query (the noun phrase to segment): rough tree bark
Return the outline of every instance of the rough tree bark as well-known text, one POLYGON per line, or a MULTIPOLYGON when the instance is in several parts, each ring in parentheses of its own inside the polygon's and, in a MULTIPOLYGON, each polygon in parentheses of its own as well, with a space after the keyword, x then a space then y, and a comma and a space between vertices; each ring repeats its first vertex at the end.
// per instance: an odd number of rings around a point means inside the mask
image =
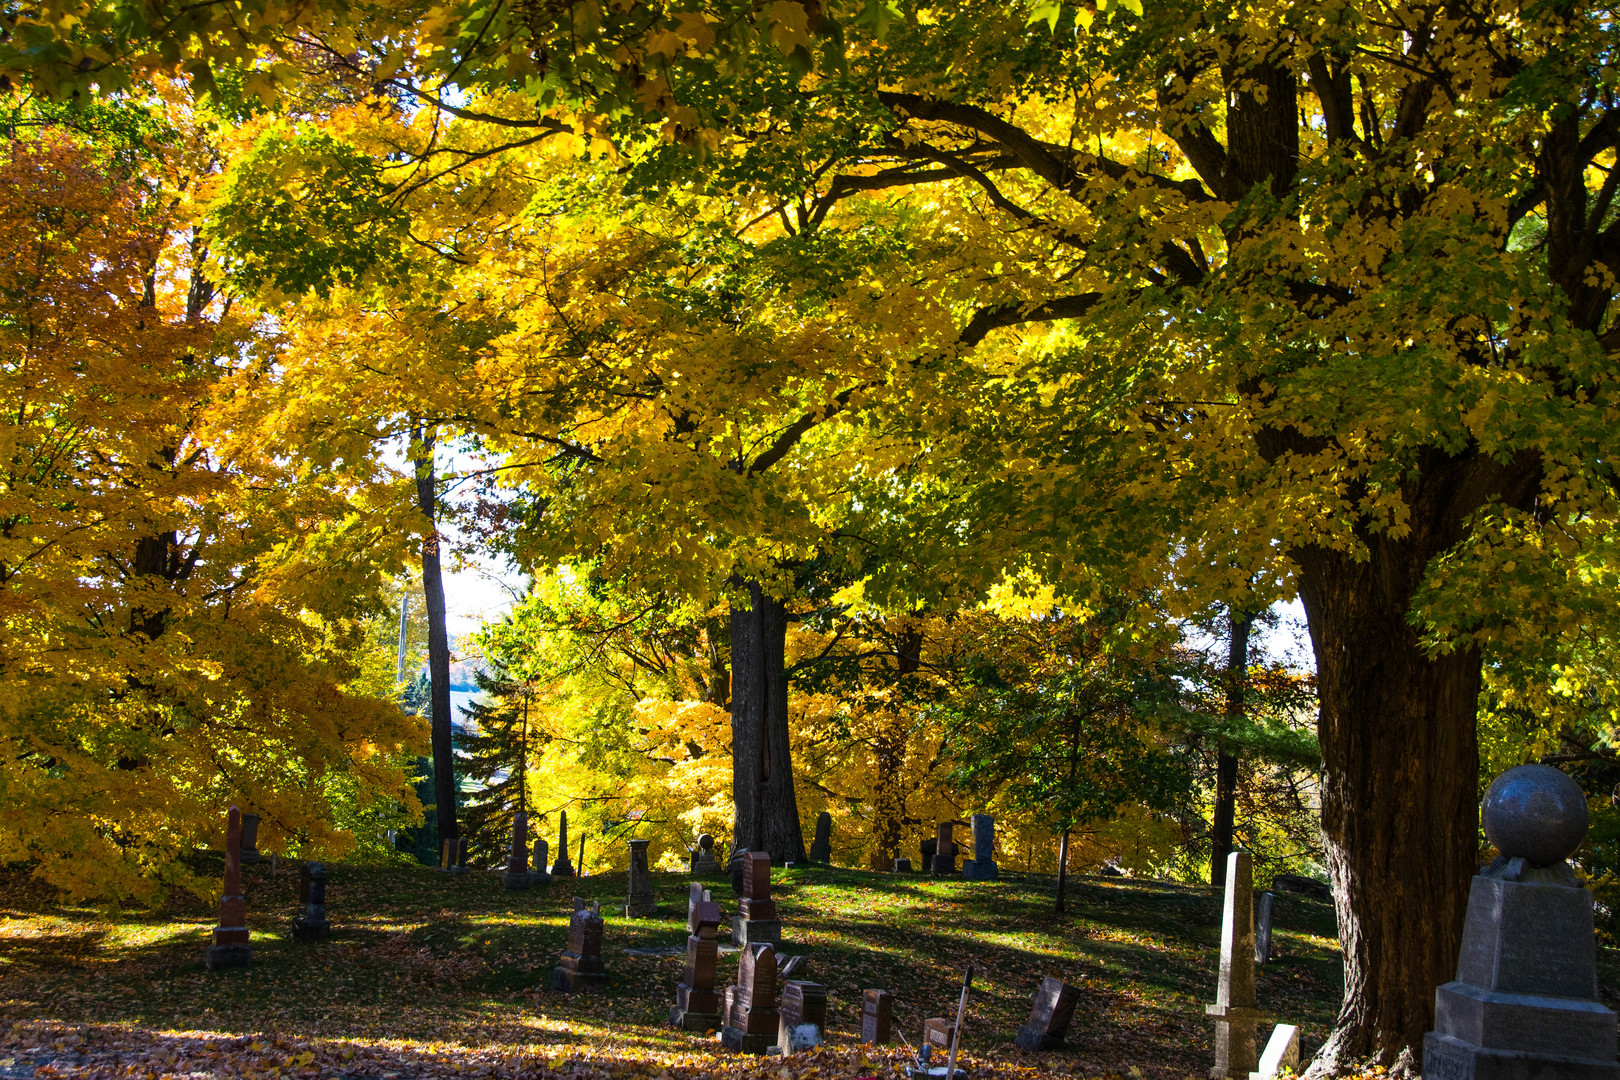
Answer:
POLYGON ((1407 1073, 1416 1072, 1423 1034, 1433 1025, 1433 988, 1450 979, 1455 967, 1470 880, 1477 868, 1477 695, 1482 679, 1479 653, 1465 650, 1430 660, 1406 616, 1430 559, 1462 539, 1468 516, 1494 494, 1512 506, 1527 503, 1538 486, 1538 462, 1528 453, 1502 464, 1472 450, 1453 458, 1433 451, 1407 492, 1411 531, 1399 540, 1384 533, 1365 536, 1367 558, 1312 546, 1294 553, 1317 665, 1323 771, 1322 826, 1338 916, 1346 985, 1342 1013, 1309 1072, 1322 1077, 1359 1063, 1377 1061, 1407 1073))
POLYGON ((735 813, 733 848, 768 851, 774 863, 806 861, 793 780, 788 719, 785 659, 786 605, 765 593, 756 582, 745 582, 741 587, 750 600, 748 608, 734 606, 731 615, 731 722, 735 813))
MULTIPOLYGON (((1211 884, 1217 888, 1225 886, 1227 857, 1233 849, 1235 830, 1235 811, 1238 759, 1227 743, 1217 750, 1217 771, 1214 809, 1211 829, 1212 843, 1211 884)), ((1240 617, 1229 610, 1230 637, 1225 692, 1225 714, 1229 721, 1242 718, 1244 710, 1244 686, 1248 663, 1248 643, 1253 621, 1253 615, 1240 617)))
POLYGON ((445 596, 442 578, 440 540, 437 524, 436 475, 433 457, 436 433, 433 428, 416 425, 412 431, 412 440, 421 446, 421 453, 414 465, 418 506, 428 522, 421 550, 421 564, 428 628, 428 643, 431 702, 431 736, 435 787, 436 819, 440 842, 460 837, 457 819, 454 761, 451 742, 450 667, 445 596))

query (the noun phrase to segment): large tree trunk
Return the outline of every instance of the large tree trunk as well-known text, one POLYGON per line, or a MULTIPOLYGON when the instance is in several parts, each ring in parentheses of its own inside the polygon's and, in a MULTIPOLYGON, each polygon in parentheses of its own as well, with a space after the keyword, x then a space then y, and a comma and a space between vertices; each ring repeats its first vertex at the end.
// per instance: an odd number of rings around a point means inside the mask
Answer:
POLYGON ((441 569, 441 553, 436 511, 436 476, 433 455, 436 436, 433 428, 413 428, 412 437, 421 447, 421 455, 414 464, 419 508, 428 521, 420 556, 428 626, 428 646, 431 701, 431 738, 434 767, 436 820, 440 842, 459 837, 456 809, 456 789, 452 737, 452 720, 450 700, 450 666, 445 597, 441 569))
MULTIPOLYGON (((1225 887, 1227 858, 1234 846, 1236 791, 1239 761, 1232 747, 1223 744, 1217 751, 1217 771, 1215 801, 1211 830, 1212 842, 1211 884, 1217 888, 1225 887)), ((1230 634, 1228 662, 1225 677, 1225 714, 1229 722, 1241 719, 1244 714, 1244 694, 1248 664, 1248 645, 1253 616, 1241 616, 1229 611, 1230 634)))
POLYGON ((806 861, 792 773, 785 660, 786 606, 763 592, 756 582, 742 585, 749 598, 749 608, 734 607, 731 614, 731 721, 735 812, 733 849, 766 850, 778 866, 785 861, 806 861))
POLYGON ((1481 679, 1481 658, 1472 650, 1429 661, 1405 615, 1422 566, 1399 565, 1389 544, 1375 544, 1372 560, 1359 563, 1341 553, 1314 550, 1302 560, 1301 589, 1317 660, 1323 769, 1322 822, 1327 858, 1333 880, 1346 985, 1344 1003, 1335 1028, 1311 1069, 1316 1076, 1372 1061, 1406 1073, 1418 1071, 1423 1036, 1433 1025, 1433 990, 1455 971, 1470 877, 1476 872, 1478 775, 1476 701, 1481 679))

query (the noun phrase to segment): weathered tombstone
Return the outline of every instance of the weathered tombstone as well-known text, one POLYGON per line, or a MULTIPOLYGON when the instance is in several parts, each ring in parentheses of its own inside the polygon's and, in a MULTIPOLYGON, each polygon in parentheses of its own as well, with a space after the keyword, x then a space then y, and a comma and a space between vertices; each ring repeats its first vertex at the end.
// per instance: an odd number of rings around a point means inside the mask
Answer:
POLYGON ((940 822, 937 827, 935 851, 931 865, 931 872, 936 875, 950 875, 955 873, 955 850, 952 835, 952 822, 940 822))
POLYGON ((232 806, 227 814, 225 865, 219 920, 205 954, 205 966, 210 971, 251 965, 252 955, 249 932, 245 925, 245 897, 242 890, 241 867, 242 841, 242 816, 238 808, 232 806))
POLYGON ((814 1048, 824 1042, 826 1026, 827 992, 825 987, 814 982, 791 980, 782 984, 778 1029, 776 1042, 782 1055, 789 1055, 814 1048))
POLYGON ((790 957, 777 953, 779 982, 799 973, 808 973, 808 956, 803 954, 790 957))
POLYGON ((627 901, 624 910, 625 917, 646 917, 656 913, 657 907, 653 891, 648 852, 649 839, 632 839, 627 842, 630 852, 627 901))
POLYGON ((830 864, 831 858, 830 840, 832 824, 831 814, 825 810, 818 814, 816 825, 815 836, 808 857, 810 862, 825 865, 830 864))
POLYGON ((923 1025, 923 1045, 937 1052, 945 1052, 949 1050, 955 1034, 955 1024, 946 1018, 926 1018, 923 1025))
POLYGON ((465 838, 446 838, 441 841, 441 871, 453 874, 464 874, 468 872, 465 864, 467 844, 465 838))
POLYGON ((607 978, 601 954, 603 923, 598 902, 592 902, 587 908, 583 899, 575 896, 574 903, 575 909, 571 918, 567 947, 553 972, 552 989, 563 992, 579 992, 606 984, 607 978))
POLYGON ((693 855, 692 872, 699 875, 709 875, 721 873, 723 868, 717 856, 714 837, 705 833, 698 836, 697 847, 693 855))
POLYGON ((257 849, 257 831, 259 826, 260 818, 259 814, 242 814, 242 854, 241 861, 243 865, 260 863, 264 858, 257 849))
POLYGON ((1472 880, 1455 979, 1435 990, 1435 1029, 1425 1036, 1423 1056, 1424 1075, 1435 1080, 1473 1080, 1477 1077, 1535 1078, 1542 1080, 1616 1080, 1617 1015, 1598 1001, 1592 892, 1582 887, 1565 859, 1582 843, 1588 824, 1588 806, 1580 787, 1563 772, 1546 765, 1526 765, 1507 770, 1490 785, 1482 805, 1483 826, 1501 856, 1472 880))
POLYGON ((575 876, 575 871, 569 860, 566 811, 559 811, 559 841, 558 848, 559 856, 550 873, 553 878, 571 878, 575 876))
POLYGON ((550 875, 547 869, 549 853, 549 843, 544 839, 538 836, 533 840, 532 853, 532 868, 530 872, 531 883, 537 885, 549 884, 550 875))
POLYGON ((1057 977, 1047 976, 1043 980, 1035 996, 1029 1019, 1019 1028, 1014 1043, 1024 1050, 1039 1051, 1061 1049, 1078 999, 1078 989, 1057 977))
POLYGON ((887 1045, 892 1037, 893 996, 889 991, 878 989, 868 989, 863 992, 860 1041, 864 1044, 887 1045))
POLYGON ((329 937, 331 930, 326 915, 326 888, 329 874, 321 862, 303 863, 300 876, 301 897, 299 911, 293 918, 292 935, 295 940, 315 940, 329 937))
POLYGON ((732 853, 727 865, 727 872, 731 880, 733 890, 739 897, 743 895, 745 891, 744 883, 746 878, 746 858, 749 853, 748 848, 739 848, 732 853))
POLYGON ((920 867, 925 872, 931 868, 933 859, 937 848, 937 841, 935 837, 929 837, 920 842, 919 849, 921 854, 920 867))
POLYGON ((746 852, 742 858, 742 898, 739 902, 739 914, 733 917, 733 943, 742 946, 758 942, 781 945, 781 924, 776 912, 776 906, 770 895, 770 855, 765 852, 746 852))
POLYGON ((776 986, 776 965, 774 948, 767 942, 754 942, 746 945, 741 954, 736 985, 727 988, 725 1006, 725 1022, 721 1030, 721 1043, 732 1051, 753 1054, 764 1054, 777 1037, 780 1016, 775 1006, 776 986))
POLYGON ((974 813, 971 817, 974 859, 963 862, 963 877, 968 880, 995 880, 999 878, 999 868, 994 859, 994 816, 974 813))
POLYGON ((1215 1065, 1210 1071, 1211 1080, 1244 1079, 1257 1066, 1256 1029, 1260 1017, 1255 994, 1252 860, 1249 852, 1238 850, 1229 854, 1225 887, 1219 977, 1216 1003, 1206 1007, 1206 1015, 1215 1019, 1215 1065))
POLYGON ((908 858, 896 858, 893 862, 893 872, 898 873, 909 873, 913 870, 912 861, 908 858))
POLYGON ((697 892, 689 906, 688 919, 689 935, 683 977, 676 990, 676 1002, 670 1012, 670 1023, 683 1030, 694 1031, 708 1031, 721 1027, 720 1000, 714 985, 718 948, 716 934, 721 917, 720 909, 699 886, 694 886, 697 892))
POLYGON ((509 890, 524 890, 529 888, 531 884, 528 868, 527 813, 520 810, 514 814, 512 839, 507 864, 503 872, 501 882, 503 888, 509 890))
POLYGON ((1265 891, 1258 899, 1256 915, 1255 960, 1257 964, 1267 964, 1270 959, 1271 936, 1275 895, 1265 891))
POLYGON ((1276 1024, 1260 1058, 1257 1070, 1249 1073, 1249 1080, 1274 1080, 1285 1067, 1297 1072, 1299 1063, 1299 1035, 1297 1025, 1276 1024))

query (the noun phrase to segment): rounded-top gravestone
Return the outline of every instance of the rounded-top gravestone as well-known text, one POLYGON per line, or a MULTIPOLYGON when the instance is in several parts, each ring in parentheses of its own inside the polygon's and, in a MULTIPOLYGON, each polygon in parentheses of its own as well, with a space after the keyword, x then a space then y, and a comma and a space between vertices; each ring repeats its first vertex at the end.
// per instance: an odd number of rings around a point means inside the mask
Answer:
POLYGON ((1584 837, 1588 824, 1588 808, 1584 794, 1574 780, 1557 768, 1533 763, 1506 770, 1489 786, 1482 805, 1483 826, 1488 837, 1506 859, 1523 858, 1532 866, 1543 867, 1559 863, 1575 851, 1584 837))

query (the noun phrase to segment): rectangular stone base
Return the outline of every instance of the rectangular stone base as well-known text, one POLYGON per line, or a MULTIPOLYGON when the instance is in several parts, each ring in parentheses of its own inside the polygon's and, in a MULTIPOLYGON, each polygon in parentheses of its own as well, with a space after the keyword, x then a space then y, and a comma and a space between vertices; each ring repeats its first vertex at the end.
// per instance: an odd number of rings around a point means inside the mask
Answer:
POLYGON ((528 890, 533 883, 533 875, 527 872, 502 871, 501 885, 504 890, 513 891, 528 890))
POLYGON ((1015 1045, 1022 1049, 1032 1051, 1045 1051, 1062 1049, 1065 1045, 1062 1037, 1050 1034, 1041 1029, 1022 1024, 1015 1035, 1015 1045))
POLYGON ((650 917, 656 914, 658 910, 656 902, 650 898, 646 899, 637 898, 626 904, 622 913, 627 917, 650 917))
POLYGON ((956 871, 955 855, 934 855, 930 867, 931 873, 936 876, 947 876, 954 875, 956 871))
POLYGON ((739 947, 754 943, 768 943, 778 947, 781 943, 781 921, 777 919, 745 919, 741 916, 733 916, 733 944, 739 947))
POLYGON ((206 948, 205 963, 206 969, 211 971, 250 966, 252 959, 252 945, 242 944, 229 944, 225 945, 212 945, 206 948))
POLYGON ((734 1052, 757 1055, 764 1055, 771 1046, 775 1045, 775 1034, 750 1034, 728 1025, 720 1029, 722 1045, 734 1052))
POLYGON ((962 872, 964 880, 978 880, 982 881, 999 879, 999 867, 995 862, 988 860, 970 860, 963 863, 962 872))
POLYGON ((606 985, 608 978, 606 973, 583 972, 557 966, 553 972, 551 987, 553 991, 568 993, 589 991, 606 985))
POLYGON ((318 940, 329 937, 331 932, 330 923, 325 920, 307 920, 299 916, 294 918, 292 929, 293 940, 304 941, 318 940))
POLYGON ((670 1008, 670 1023, 681 1030, 703 1032, 719 1030, 721 1026, 720 1014, 716 1012, 708 1013, 681 1010, 678 1005, 670 1008))
POLYGON ((1423 1074, 1426 1080, 1620 1080, 1620 1062, 1536 1054, 1479 1047, 1439 1032, 1429 1032, 1424 1041, 1423 1074))

